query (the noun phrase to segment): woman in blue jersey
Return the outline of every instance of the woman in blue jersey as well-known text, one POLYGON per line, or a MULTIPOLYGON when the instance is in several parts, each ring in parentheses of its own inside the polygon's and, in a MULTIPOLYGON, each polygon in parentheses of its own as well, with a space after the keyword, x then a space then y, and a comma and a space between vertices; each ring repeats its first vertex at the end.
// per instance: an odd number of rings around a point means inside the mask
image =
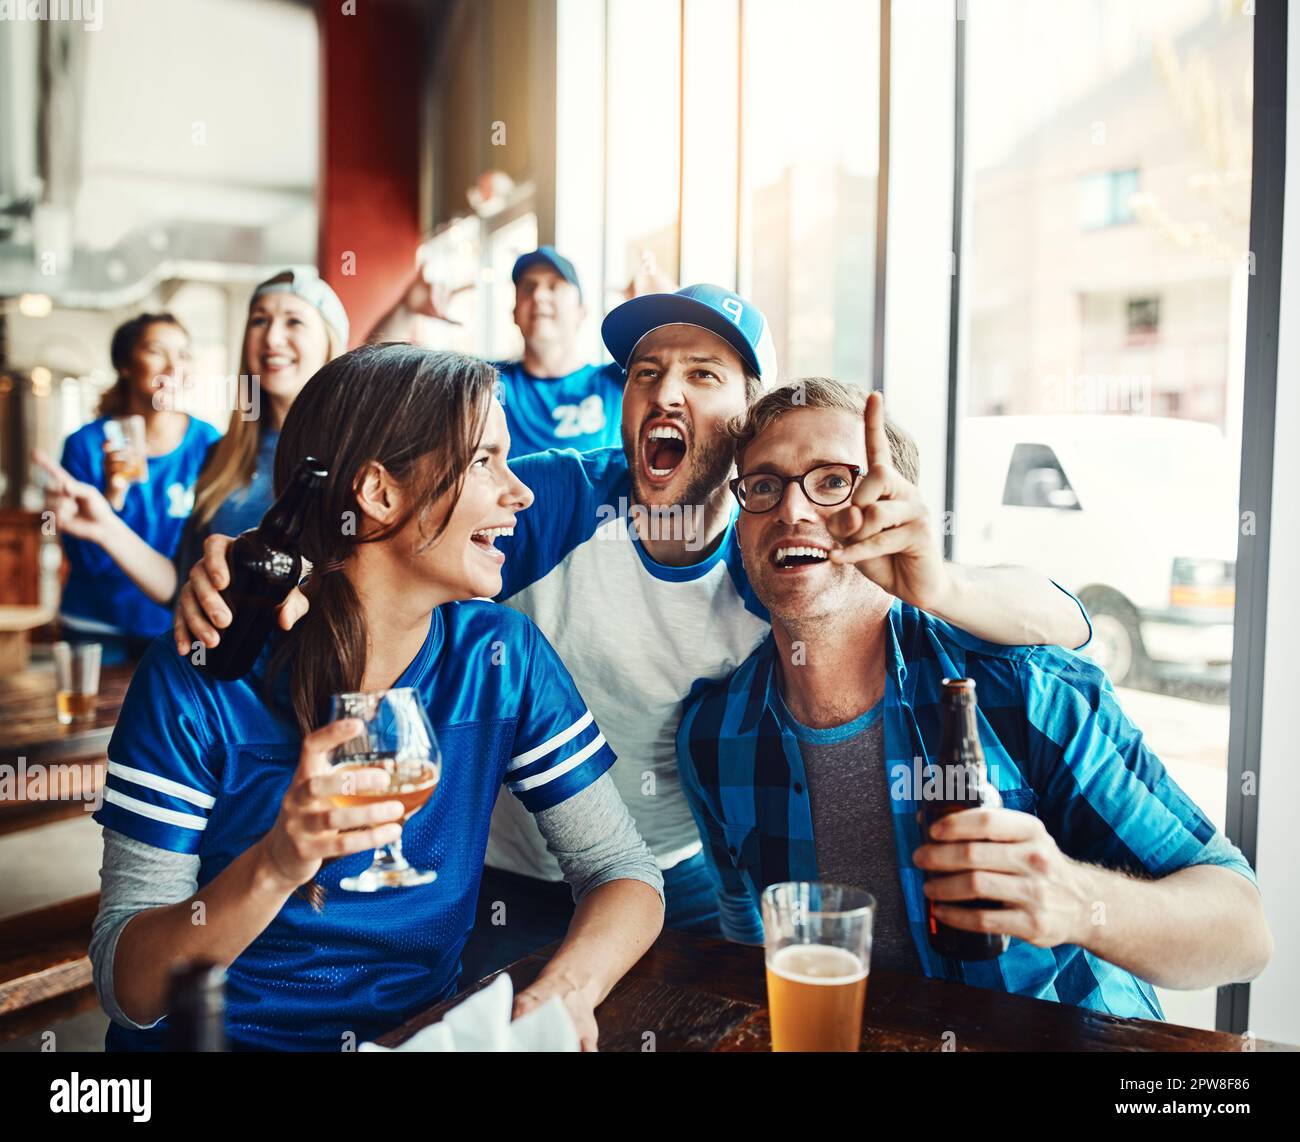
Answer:
POLYGON ((170 313, 144 313, 122 324, 113 335, 110 352, 118 380, 103 396, 95 420, 68 436, 59 468, 42 455, 37 458, 56 478, 51 497, 69 569, 59 614, 68 641, 102 643, 104 664, 123 663, 141 654, 148 641, 170 627, 171 611, 145 592, 116 563, 107 548, 123 546, 169 566, 194 501, 194 486, 209 449, 220 434, 210 425, 175 409, 169 396, 182 385, 190 356, 190 337, 181 323, 170 313), (130 485, 107 471, 105 449, 108 421, 129 415, 144 418, 148 480, 130 485))
MULTIPOLYGON (((200 555, 204 538, 213 530, 230 535, 255 526, 270 505, 273 460, 280 429, 288 409, 311 376, 346 347, 349 320, 334 290, 313 272, 285 270, 254 289, 241 350, 241 365, 229 429, 224 436, 206 426, 192 453, 186 453, 188 480, 182 497, 168 484, 165 518, 151 508, 143 516, 166 536, 147 534, 136 524, 148 495, 162 496, 163 490, 127 492, 127 509, 115 511, 96 472, 85 463, 82 434, 103 438, 99 421, 69 438, 62 468, 38 453, 37 460, 52 477, 50 492, 61 534, 76 538, 65 543, 74 572, 83 566, 92 572, 72 579, 64 597, 64 618, 70 632, 86 626, 83 612, 107 592, 116 592, 149 618, 146 628, 132 633, 149 639, 167 628, 178 584, 177 567, 185 571, 200 555)), ((136 383, 142 394, 129 411, 141 411, 153 395, 143 378, 136 383)), ((181 413, 152 411, 154 416, 188 419, 181 413)), ((170 375, 156 370, 146 376, 170 382, 170 375)), ((90 633, 103 634, 105 620, 98 620, 90 633)), ((153 369, 159 362, 152 359, 139 367, 153 369)), ((138 654, 143 644, 134 641, 129 648, 138 654)), ((114 337, 114 364, 118 363, 117 341, 114 337)))
POLYGON ((456 991, 460 952, 472 924, 492 807, 503 782, 532 813, 571 885, 578 906, 566 940, 536 982, 517 998, 516 1012, 561 995, 587 1047, 596 1045, 595 1006, 657 936, 662 920, 662 878, 606 772, 615 759, 557 655, 529 619, 486 600, 500 590, 503 555, 494 545, 533 498, 506 465, 509 441, 491 367, 470 358, 397 344, 357 349, 326 366, 309 383, 285 420, 276 459, 276 484, 283 489, 300 457, 314 454, 331 472, 301 540, 317 579, 310 618, 274 636, 249 676, 237 682, 215 682, 159 638, 138 666, 109 749, 109 776, 97 819, 104 827, 103 891, 91 947, 97 987, 112 1020, 109 1047, 150 1049, 161 1041, 168 969, 200 956, 228 965, 227 1024, 234 1043, 249 1048, 339 1050, 382 1033, 456 991), (399 802, 339 810, 327 799, 343 779, 331 772, 326 753, 357 732, 348 722, 325 725, 331 693, 398 686, 418 689, 443 748, 443 773, 433 799, 400 830, 410 863, 439 873, 431 884, 366 894, 338 890, 339 880, 368 866, 372 849, 398 836, 399 802), (324 891, 319 910, 307 890, 324 891))

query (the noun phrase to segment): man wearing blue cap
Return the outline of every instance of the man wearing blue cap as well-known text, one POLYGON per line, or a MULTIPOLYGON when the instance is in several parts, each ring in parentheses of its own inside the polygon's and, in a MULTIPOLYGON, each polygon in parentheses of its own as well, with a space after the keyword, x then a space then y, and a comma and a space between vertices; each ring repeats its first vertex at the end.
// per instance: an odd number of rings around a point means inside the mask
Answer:
MULTIPOLYGON (((533 618, 560 653, 620 762, 610 772, 665 876, 666 926, 712 934, 720 932, 717 900, 694 819, 679 783, 674 740, 683 701, 709 682, 726 678, 770 632, 768 613, 749 586, 736 539, 734 509, 727 487, 735 452, 727 427, 777 378, 774 347, 764 315, 746 299, 718 285, 695 286, 637 297, 611 311, 601 329, 607 349, 626 374, 622 412, 622 448, 524 457, 511 466, 536 494, 534 506, 517 517, 515 536, 500 543, 506 554, 501 600, 533 618)), ((888 586, 912 603, 991 641, 1085 643, 1091 634, 1081 606, 1045 577, 1021 568, 970 569, 943 563, 915 486, 898 479, 887 525, 877 525, 872 504, 844 524, 839 558, 880 575, 888 567, 888 586)), ((494 815, 476 929, 462 957, 468 982, 561 935, 572 907, 557 865, 530 819, 501 797, 494 815)))
MULTIPOLYGON (((618 444, 624 368, 615 363, 599 365, 584 362, 578 338, 587 313, 578 274, 572 262, 548 244, 517 258, 511 273, 516 292, 513 318, 523 338, 523 355, 519 360, 495 362, 502 378, 499 393, 511 439, 511 458, 556 447, 584 451, 618 444)), ((449 307, 451 292, 439 283, 430 283, 417 275, 401 301, 372 332, 370 340, 418 339, 415 318, 421 316, 450 322, 449 307)), ((670 286, 656 268, 652 255, 646 254, 626 293, 629 297, 670 286)))
MULTIPOLYGON (((535 495, 533 507, 517 514, 515 535, 497 541, 505 556, 501 601, 532 618, 558 651, 588 704, 589 713, 620 759, 610 773, 664 874, 668 927, 719 934, 718 904, 694 819, 679 784, 675 740, 683 701, 706 684, 728 677, 770 632, 769 615, 748 584, 736 538, 734 508, 727 487, 735 450, 727 429, 776 379, 775 353, 763 314, 747 300, 721 286, 699 285, 634 298, 610 312, 601 329, 607 347, 626 377, 622 407, 622 445, 581 453, 565 450, 523 456, 510 466, 535 495)), ((1074 599, 1043 576, 1023 568, 965 568, 943 562, 914 484, 892 480, 889 507, 865 503, 836 536, 842 549, 836 557, 880 578, 903 600, 991 642, 1082 644, 1091 636, 1085 614, 1074 599)), ((562 935, 573 907, 566 886, 533 821, 503 796, 494 814, 476 926, 462 957, 467 983, 562 935)), ((207 560, 191 573, 191 588, 200 601, 218 599, 208 572, 223 576, 224 546, 209 545, 207 560)), ((281 624, 302 613, 307 601, 295 590, 281 624)))

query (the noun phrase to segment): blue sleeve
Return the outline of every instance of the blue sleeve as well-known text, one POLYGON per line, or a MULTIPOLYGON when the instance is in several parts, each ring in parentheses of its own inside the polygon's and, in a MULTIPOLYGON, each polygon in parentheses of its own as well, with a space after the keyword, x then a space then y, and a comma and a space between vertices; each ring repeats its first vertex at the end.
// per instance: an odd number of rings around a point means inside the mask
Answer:
POLYGON ((732 941, 747 944, 763 944, 764 936, 760 912, 740 872, 731 859, 722 820, 714 810, 701 781, 692 737, 700 731, 696 716, 706 698, 688 699, 679 727, 677 739, 678 770, 681 786, 701 837, 707 870, 718 900, 721 926, 726 937, 732 941))
POLYGON ((505 777, 506 786, 532 814, 554 807, 591 785, 615 763, 615 757, 560 658, 542 634, 531 622, 527 622, 526 670, 513 746, 505 777))
POLYGON ((623 511, 618 498, 629 496, 626 463, 622 450, 610 448, 587 453, 554 449, 512 460, 509 467, 534 492, 534 504, 517 515, 514 536, 500 540, 499 547, 507 557, 502 570, 503 586, 497 601, 504 601, 549 573, 573 550, 593 536, 598 527, 617 518, 623 511))
POLYGON ((219 788, 219 779, 213 764, 218 751, 215 712, 204 687, 196 683, 187 661, 176 655, 167 635, 154 642, 136 667, 107 750, 108 770, 102 803, 94 817, 99 824, 146 844, 182 853, 197 853, 219 788))
POLYGON ((1244 855, 1217 829, 1172 778, 1119 705, 1106 673, 1087 660, 1056 650, 1032 661, 1020 672, 1028 724, 1028 778, 1038 797, 1038 814, 1061 849, 1070 857, 1114 869, 1160 877, 1193 865, 1212 864, 1230 868, 1255 884, 1255 875, 1244 855))

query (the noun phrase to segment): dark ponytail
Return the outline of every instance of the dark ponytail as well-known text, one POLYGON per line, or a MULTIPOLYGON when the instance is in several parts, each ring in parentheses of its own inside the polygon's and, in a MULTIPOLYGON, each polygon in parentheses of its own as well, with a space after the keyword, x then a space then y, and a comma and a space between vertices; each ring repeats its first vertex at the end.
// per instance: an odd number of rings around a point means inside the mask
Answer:
POLYGON ((431 523, 422 517, 449 490, 454 504, 480 439, 497 381, 496 369, 485 362, 456 353, 431 351, 399 342, 362 346, 335 359, 317 372, 294 401, 284 423, 276 451, 275 480, 277 495, 287 486, 300 459, 309 455, 318 458, 330 472, 302 538, 302 553, 314 565, 311 609, 278 648, 267 677, 269 683, 288 669, 292 710, 303 735, 328 720, 330 695, 360 689, 367 659, 367 636, 362 607, 350 580, 341 570, 358 544, 386 540, 419 514, 430 544, 443 532, 451 512, 431 523), (362 535, 362 516, 354 490, 368 462, 378 462, 410 492, 410 511, 384 528, 362 535))

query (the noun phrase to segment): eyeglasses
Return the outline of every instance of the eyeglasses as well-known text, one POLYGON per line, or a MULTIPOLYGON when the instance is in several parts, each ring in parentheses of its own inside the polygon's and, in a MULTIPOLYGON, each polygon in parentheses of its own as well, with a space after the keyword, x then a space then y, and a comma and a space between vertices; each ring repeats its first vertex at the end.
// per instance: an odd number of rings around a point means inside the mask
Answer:
POLYGON ((859 466, 844 464, 831 464, 817 467, 797 476, 785 476, 774 473, 758 472, 734 478, 729 485, 741 508, 749 513, 760 514, 772 510, 783 500, 787 485, 796 483, 809 501, 820 506, 835 506, 848 500, 862 472, 859 466))

